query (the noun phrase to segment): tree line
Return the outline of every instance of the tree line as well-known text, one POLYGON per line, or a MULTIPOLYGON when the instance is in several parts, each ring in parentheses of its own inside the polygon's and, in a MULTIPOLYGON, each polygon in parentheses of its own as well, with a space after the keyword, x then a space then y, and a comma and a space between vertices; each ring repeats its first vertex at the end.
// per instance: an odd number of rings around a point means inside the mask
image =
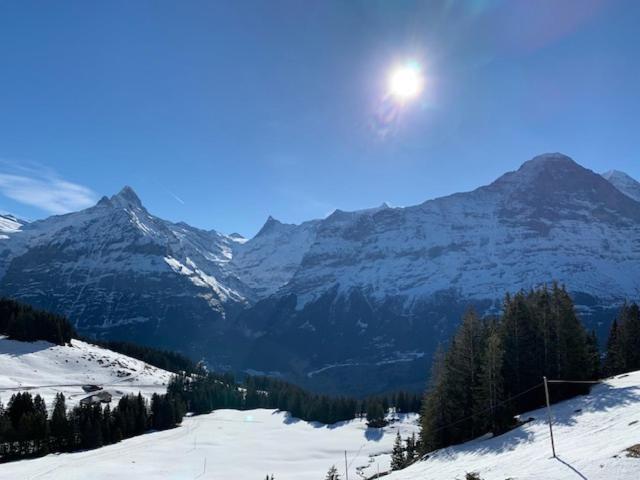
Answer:
MULTIPOLYGON (((544 405, 544 392, 540 385, 544 376, 554 379, 579 380, 597 379, 600 375, 600 357, 595 332, 587 332, 576 314, 572 300, 564 287, 556 285, 505 296, 502 314, 496 318, 480 319, 474 311, 467 312, 446 350, 440 349, 434 359, 430 384, 425 396, 421 413, 420 447, 423 453, 466 441, 489 431, 497 435, 514 426, 514 415, 544 405)), ((588 385, 554 385, 551 394, 553 402, 588 391, 588 385)))
MULTIPOLYGON (((329 424, 352 419, 364 415, 372 428, 384 426, 386 413, 392 405, 399 412, 418 412, 422 397, 414 393, 400 392, 358 400, 347 397, 333 397, 311 393, 286 381, 268 377, 245 376, 236 381, 235 376, 229 373, 223 374, 208 373, 201 363, 196 363, 191 359, 179 353, 122 341, 87 339, 83 340, 104 348, 135 358, 157 367, 177 374, 183 380, 190 376, 188 387, 182 394, 192 406, 191 410, 197 413, 206 413, 218 408, 250 409, 255 408, 275 408, 291 412, 292 416, 309 421, 316 421, 329 424)), ((45 340, 62 345, 78 337, 74 329, 66 318, 46 312, 12 300, 0 299, 0 333, 5 333, 11 338, 24 341, 45 340)))
MULTIPOLYGON (((248 377, 241 383, 237 383, 233 375, 209 373, 188 375, 183 372, 173 376, 167 385, 167 394, 153 394, 149 403, 141 394, 123 396, 112 409, 108 404, 79 405, 69 410, 62 392, 56 395, 50 417, 47 413, 47 406, 40 395, 33 396, 30 392, 20 392, 12 395, 6 407, 0 401, 0 461, 4 461, 39 456, 54 452, 64 452, 102 447, 153 430, 165 430, 179 425, 185 413, 204 414, 223 408, 244 410, 258 408, 281 409, 302 420, 332 423, 353 419, 363 415, 374 405, 380 408, 390 408, 394 399, 407 408, 416 405, 413 396, 404 393, 367 400, 358 400, 347 397, 331 397, 309 393, 289 383, 266 377, 248 377)), ((379 419, 367 415, 368 420, 375 421, 379 419)), ((379 415, 384 418, 385 411, 379 415)))
POLYGON ((108 404, 104 407, 99 403, 91 405, 79 405, 70 410, 67 409, 65 396, 61 393, 56 394, 51 415, 47 416, 47 408, 45 402, 40 395, 33 396, 29 391, 13 394, 6 407, 0 402, 0 462, 43 455, 54 452, 66 452, 81 449, 91 449, 118 442, 124 439, 139 435, 151 429, 162 430, 174 427, 180 423, 185 413, 185 407, 179 398, 166 395, 153 394, 150 404, 141 394, 123 396, 112 410, 108 404))
POLYGON ((64 345, 70 342, 72 338, 77 337, 75 330, 66 318, 5 298, 0 298, 0 334, 6 335, 11 339, 22 341, 31 341, 44 340, 59 345, 64 345))
POLYGON ((295 418, 329 424, 366 416, 370 426, 375 427, 383 426, 387 412, 392 406, 398 413, 419 411, 421 399, 418 395, 406 392, 400 392, 385 396, 372 397, 359 400, 351 397, 341 396, 335 397, 312 393, 292 384, 279 379, 261 376, 247 376, 238 384, 231 373, 219 374, 209 372, 205 375, 190 376, 185 374, 175 375, 168 384, 167 391, 170 395, 179 396, 189 409, 196 414, 208 413, 216 409, 227 408, 244 410, 257 408, 276 409, 289 412, 295 418))

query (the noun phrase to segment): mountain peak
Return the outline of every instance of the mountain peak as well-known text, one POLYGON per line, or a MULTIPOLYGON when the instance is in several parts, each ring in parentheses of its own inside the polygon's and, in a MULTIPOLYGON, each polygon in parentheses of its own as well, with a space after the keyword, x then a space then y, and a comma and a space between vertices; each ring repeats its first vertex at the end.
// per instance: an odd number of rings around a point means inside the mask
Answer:
POLYGON ((527 188, 539 182, 549 184, 550 180, 561 180, 571 174, 578 177, 585 173, 593 173, 582 167, 568 156, 560 153, 547 153, 537 156, 523 163, 518 170, 509 172, 498 178, 492 185, 495 186, 502 186, 507 185, 518 186, 527 188))
POLYGON ((268 218, 263 226, 260 230, 256 235, 256 237, 270 232, 279 227, 283 225, 283 223, 273 217, 274 216, 269 215, 268 218))
POLYGON ((600 175, 615 187, 619 191, 631 198, 639 202, 640 202, 640 183, 632 177, 624 172, 617 170, 611 170, 600 175))
POLYGON ((519 170, 537 169, 544 168, 550 168, 561 166, 577 166, 578 164, 570 157, 564 154, 557 152, 545 153, 537 156, 527 161, 521 166, 519 170))
POLYGON ((119 206, 126 207, 132 206, 135 207, 142 208, 142 204, 139 198, 133 189, 129 186, 124 186, 120 192, 110 198, 112 204, 119 206))

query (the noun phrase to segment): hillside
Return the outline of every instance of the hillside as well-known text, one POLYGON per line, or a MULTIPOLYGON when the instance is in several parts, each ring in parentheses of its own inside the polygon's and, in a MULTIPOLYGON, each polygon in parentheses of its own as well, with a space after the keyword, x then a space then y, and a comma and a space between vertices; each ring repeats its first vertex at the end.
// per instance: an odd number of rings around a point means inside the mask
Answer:
POLYGON ((28 390, 34 394, 39 394, 45 399, 48 408, 52 408, 52 403, 56 393, 63 392, 67 400, 67 405, 72 406, 88 395, 82 389, 80 385, 95 384, 102 386, 113 395, 113 405, 123 395, 141 393, 148 398, 154 393, 165 393, 171 373, 154 367, 136 359, 74 339, 69 346, 58 346, 45 341, 29 342, 22 342, 0 337, 0 398, 6 405, 12 393, 21 390, 28 390))
POLYGON ((552 458, 546 410, 542 409, 522 414, 521 419, 531 421, 520 427, 496 438, 481 438, 459 445, 434 452, 428 458, 385 478, 392 480, 443 480, 462 479, 467 472, 476 472, 485 480, 538 480, 543 478, 556 480, 599 479, 636 480, 640 471, 640 458, 631 458, 625 450, 640 443, 640 371, 615 377, 595 387, 589 395, 575 398, 552 406, 554 417, 554 436, 558 459, 552 458))
POLYGON ((69 454, 49 455, 43 458, 12 463, 0 466, 1 472, 9 478, 31 478, 54 479, 63 476, 67 480, 130 478, 149 480, 161 478, 262 479, 268 474, 274 474, 276 480, 318 480, 334 464, 344 472, 344 450, 348 454, 349 478, 357 480, 359 469, 364 468, 367 475, 375 474, 378 463, 381 471, 388 469, 390 452, 397 430, 405 437, 417 431, 415 415, 405 416, 402 421, 380 430, 367 428, 363 419, 331 425, 303 422, 278 411, 261 409, 247 411, 219 410, 207 415, 185 418, 181 427, 168 431, 151 433, 96 450, 69 454))
MULTIPOLYGON (((356 420, 329 426, 292 419, 286 414, 271 410, 220 410, 211 414, 186 418, 181 427, 168 431, 148 434, 92 451, 55 455, 3 465, 1 472, 11 478, 58 478, 63 471, 65 479, 80 480, 89 475, 98 480, 130 475, 143 480, 155 478, 199 478, 260 479, 272 472, 277 480, 314 480, 322 478, 331 464, 338 466, 340 473, 344 473, 344 449, 348 453, 349 479, 367 478, 388 468, 390 451, 398 428, 405 437, 417 431, 415 415, 410 415, 382 430, 367 429, 363 421, 356 420)), ((542 409, 523 414, 521 418, 530 422, 496 438, 482 438, 432 453, 427 459, 385 477, 391 480, 461 480, 467 472, 477 472, 485 480, 539 480, 543 478, 558 480, 602 479, 635 480, 640 467, 640 459, 628 456, 626 449, 640 442, 640 371, 611 379, 594 388, 590 394, 553 405, 557 460, 551 457, 546 411, 542 409)))

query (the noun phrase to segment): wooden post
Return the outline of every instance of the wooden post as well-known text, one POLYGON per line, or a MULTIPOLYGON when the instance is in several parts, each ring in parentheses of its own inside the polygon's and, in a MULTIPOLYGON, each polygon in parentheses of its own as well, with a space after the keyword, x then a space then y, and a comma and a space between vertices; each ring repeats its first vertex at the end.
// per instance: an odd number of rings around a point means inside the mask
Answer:
POLYGON ((543 378, 544 382, 545 393, 546 399, 548 418, 550 434, 551 443, 553 458, 556 458, 555 446, 554 441, 552 425, 552 415, 550 405, 548 386, 547 379, 545 375, 543 378))

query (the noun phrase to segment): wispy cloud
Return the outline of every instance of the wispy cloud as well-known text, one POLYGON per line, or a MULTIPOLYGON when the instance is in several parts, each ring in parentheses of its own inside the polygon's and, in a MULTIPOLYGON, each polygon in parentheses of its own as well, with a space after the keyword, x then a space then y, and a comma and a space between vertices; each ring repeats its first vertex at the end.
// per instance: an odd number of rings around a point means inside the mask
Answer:
POLYGON ((2 161, 0 165, 0 193, 5 196, 23 204, 33 206, 53 214, 62 214, 88 207, 96 203, 97 195, 90 189, 78 184, 67 181, 50 169, 40 166, 18 166, 10 162, 2 161))

